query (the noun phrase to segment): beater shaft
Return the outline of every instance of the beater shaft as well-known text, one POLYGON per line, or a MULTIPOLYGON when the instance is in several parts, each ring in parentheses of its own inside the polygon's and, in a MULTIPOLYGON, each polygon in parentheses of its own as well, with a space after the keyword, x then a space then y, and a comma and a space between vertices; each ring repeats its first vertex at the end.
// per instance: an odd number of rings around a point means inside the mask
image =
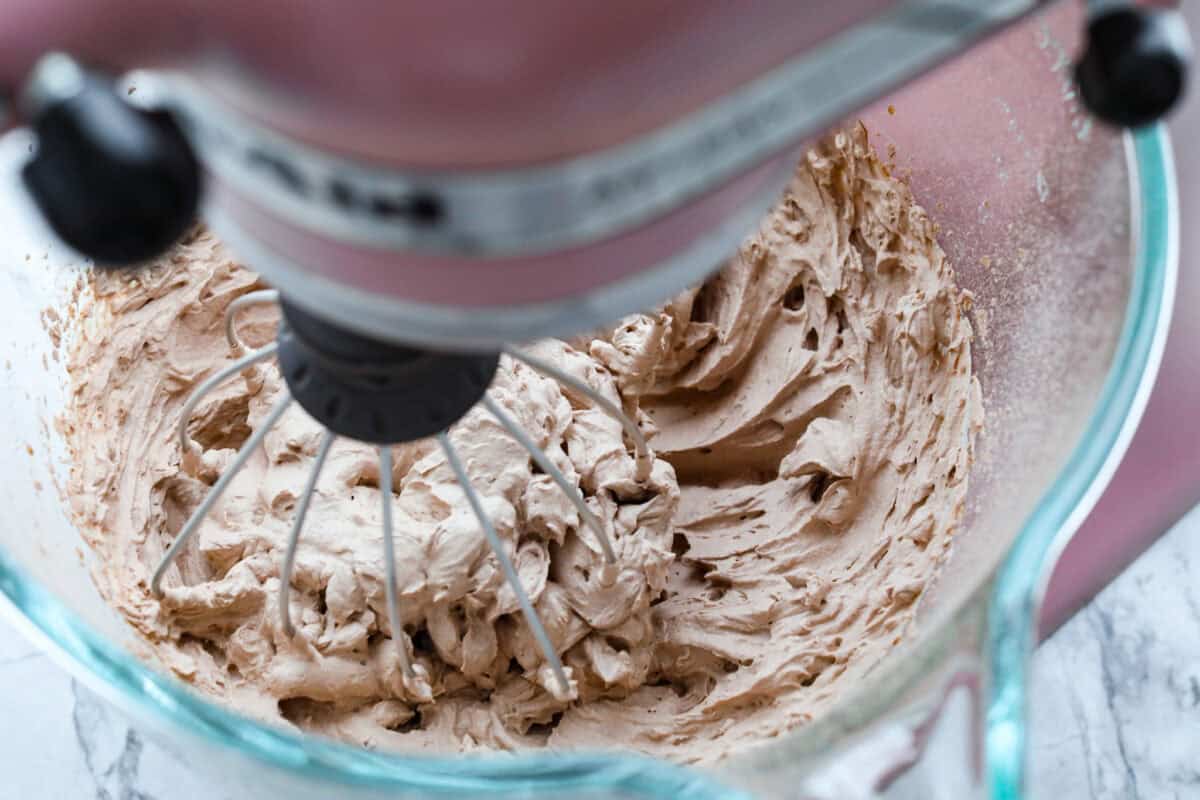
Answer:
POLYGON ((337 436, 326 428, 319 444, 314 463, 301 496, 289 534, 287 547, 281 568, 279 601, 282 626, 288 636, 294 636, 295 632, 290 613, 290 584, 301 531, 323 466, 329 451, 337 436))

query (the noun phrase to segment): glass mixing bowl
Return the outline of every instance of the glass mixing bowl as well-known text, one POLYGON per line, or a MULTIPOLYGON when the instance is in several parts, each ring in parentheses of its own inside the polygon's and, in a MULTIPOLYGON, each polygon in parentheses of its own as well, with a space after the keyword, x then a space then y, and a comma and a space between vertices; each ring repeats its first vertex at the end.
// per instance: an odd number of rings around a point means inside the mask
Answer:
POLYGON ((54 313, 69 301, 79 260, 51 239, 17 186, 17 169, 29 142, 16 134, 0 143, 0 215, 6 227, 0 242, 0 409, 9 453, 0 466, 0 605, 80 679, 134 716, 237 796, 259 796, 274 788, 293 798, 466 796, 709 797, 1018 797, 1022 782, 1027 674, 1040 592, 1058 550, 1088 511, 1125 448, 1153 378, 1171 305, 1176 252, 1176 211, 1169 146, 1159 127, 1124 135, 1091 123, 1075 97, 1069 69, 1081 25, 1077 4, 1061 4, 978 47, 863 114, 881 152, 890 153, 936 221, 963 286, 975 293, 976 360, 987 416, 960 542, 907 639, 826 716, 785 736, 734 754, 711 770, 685 768, 617 752, 429 758, 371 752, 257 723, 210 703, 136 658, 133 634, 98 596, 87 573, 89 559, 57 493, 67 456, 53 422, 68 392, 58 350, 69 341, 71 320, 60 340, 54 313))

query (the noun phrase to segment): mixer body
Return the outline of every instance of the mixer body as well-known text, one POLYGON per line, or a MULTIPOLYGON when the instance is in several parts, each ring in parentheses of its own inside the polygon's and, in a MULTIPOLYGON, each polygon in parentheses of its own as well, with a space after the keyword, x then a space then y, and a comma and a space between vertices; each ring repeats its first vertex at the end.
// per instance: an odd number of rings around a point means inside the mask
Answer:
MULTIPOLYGON (((163 69, 131 78, 132 102, 173 112, 209 173, 204 216, 293 303, 338 325, 375 338, 442 349, 495 350, 501 343, 589 330, 668 297, 716 269, 779 194, 804 143, 840 119, 1040 5, 1036 0, 790 2, 752 4, 656 2, 581 8, 515 1, 486 11, 459 2, 418 9, 398 5, 355 16, 319 6, 300 16, 276 2, 213 10, 200 29, 225 38, 232 57, 215 60, 210 42, 181 34, 176 52, 149 58, 163 69), (330 57, 297 56, 307 48, 330 57)), ((30 118, 55 101, 46 76, 35 76, 25 107, 30 118)))

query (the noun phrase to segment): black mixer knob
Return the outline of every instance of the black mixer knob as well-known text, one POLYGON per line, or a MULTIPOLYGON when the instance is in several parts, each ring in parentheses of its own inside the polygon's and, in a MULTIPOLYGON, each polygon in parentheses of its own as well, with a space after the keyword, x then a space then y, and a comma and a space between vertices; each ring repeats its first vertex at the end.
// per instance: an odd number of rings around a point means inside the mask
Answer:
POLYGON ((138 109, 120 97, 109 80, 84 70, 66 56, 54 55, 44 58, 31 77, 25 91, 25 113, 37 138, 36 152, 23 171, 24 180, 39 209, 56 234, 69 245, 103 265, 121 265, 140 262, 161 254, 182 236, 195 219, 201 190, 201 167, 179 126, 168 112, 138 109))
POLYGON ((1082 98, 1089 109, 1103 120, 1124 127, 1136 127, 1159 120, 1173 107, 1184 91, 1190 54, 1190 42, 1183 20, 1178 12, 1156 9, 1121 6, 1100 13, 1089 22, 1086 49, 1076 68, 1076 76, 1082 98))

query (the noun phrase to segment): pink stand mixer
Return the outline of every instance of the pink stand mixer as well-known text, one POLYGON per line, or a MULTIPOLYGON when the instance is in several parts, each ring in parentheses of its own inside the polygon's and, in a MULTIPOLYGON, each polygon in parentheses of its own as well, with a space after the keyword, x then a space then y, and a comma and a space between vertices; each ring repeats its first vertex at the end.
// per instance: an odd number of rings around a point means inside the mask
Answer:
MULTIPOLYGON (((612 565, 616 559, 606 533, 572 485, 486 393, 504 353, 588 396, 625 427, 628 448, 643 457, 650 446, 625 411, 517 346, 533 338, 578 334, 655 304, 715 271, 780 194, 804 145, 824 130, 1038 10, 1036 0, 797 3, 625 2, 590 5, 533 2, 384 4, 369 10, 314 3, 203 4, 10 2, 0 43, 0 85, 11 90, 13 119, 31 128, 37 145, 22 172, 29 193, 52 230, 76 251, 104 265, 135 265, 164 251, 202 216, 275 290, 245 295, 228 311, 227 334, 240 359, 201 384, 187 406, 251 364, 275 357, 291 393, 251 437, 179 534, 154 575, 154 590, 240 466, 292 401, 328 429, 296 513, 282 574, 288 576, 323 458, 338 436, 379 445, 380 476, 391 476, 390 445, 434 436, 445 451, 546 658, 545 690, 570 698, 572 686, 444 431, 482 403, 567 495, 612 565), (279 303, 283 318, 275 343, 249 351, 237 336, 237 312, 257 303, 279 303)), ((597 796, 738 796, 717 779, 624 756, 523 755, 500 762, 393 758, 356 772, 331 745, 304 745, 304 757, 371 784, 379 797, 497 790, 529 796, 593 790, 597 796)), ((1184 91, 1190 43, 1177 12, 1162 4, 1088 3, 1085 49, 1065 71, 1062 89, 1108 126, 1141 129, 1138 148, 1155 148, 1147 127, 1167 113, 1184 91)), ((951 666, 933 713, 901 734, 887 725, 855 743, 836 742, 837 763, 805 758, 791 797, 881 796, 938 741, 957 686, 977 696, 979 677, 951 666)), ((958 744, 984 760, 969 791, 1020 796, 1024 735, 1001 718, 1021 713, 1022 687, 1007 685, 995 664, 1023 662, 1033 641, 1020 636, 993 638, 986 727, 971 707, 958 727, 987 728, 984 741, 958 744)), ((1006 597, 998 590, 986 613, 1031 616, 1037 593, 1006 597)), ((398 644, 409 692, 422 696, 422 676, 401 636, 398 644)), ((1158 319, 1146 321, 1144 361, 1153 365, 1158 319)), ((387 587, 393 630, 400 629, 394 578, 387 587)), ((384 513, 384 564, 391 566, 391 518, 384 513)), ((960 636, 981 636, 983 621, 961 621, 960 636)), ((1093 123, 1079 114, 1073 123, 1080 143, 1093 123)), ((1083 18, 1062 11, 1054 20, 1082 27, 1083 18)), ((1022 569, 1020 548, 1001 570, 1022 569)), ((291 630, 284 577, 283 626, 291 630)), ((179 435, 189 448, 186 412, 179 435)), ((1131 399, 1122 418, 1141 412, 1131 399)))

